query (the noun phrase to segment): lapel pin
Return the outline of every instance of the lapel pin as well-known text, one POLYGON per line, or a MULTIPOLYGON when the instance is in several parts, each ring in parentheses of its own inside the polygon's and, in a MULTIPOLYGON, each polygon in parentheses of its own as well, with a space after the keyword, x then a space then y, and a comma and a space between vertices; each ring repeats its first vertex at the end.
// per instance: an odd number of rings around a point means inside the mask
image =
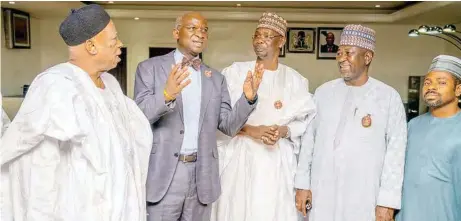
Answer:
POLYGON ((213 73, 209 70, 206 70, 205 72, 205 76, 209 77, 210 78, 212 74, 213 73))
POLYGON ((370 127, 372 123, 371 115, 369 114, 368 114, 362 118, 362 126, 366 128, 370 127))
POLYGON ((281 109, 283 106, 282 102, 279 100, 278 100, 274 103, 274 107, 277 109, 281 109))

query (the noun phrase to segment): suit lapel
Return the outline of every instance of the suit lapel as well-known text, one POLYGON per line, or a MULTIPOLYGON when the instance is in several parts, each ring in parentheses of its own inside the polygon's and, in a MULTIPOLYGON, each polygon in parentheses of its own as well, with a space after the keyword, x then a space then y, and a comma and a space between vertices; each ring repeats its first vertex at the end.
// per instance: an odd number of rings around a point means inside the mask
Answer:
MULTIPOLYGON (((173 51, 166 55, 165 55, 163 59, 164 61, 162 65, 163 70, 164 69, 166 77, 167 80, 170 73, 172 69, 171 66, 175 64, 174 56, 174 52, 176 51, 173 51)), ((176 105, 178 108, 181 119, 184 125, 183 112, 183 105, 181 92, 176 98, 176 105)))
POLYGON ((205 75, 206 70, 207 71, 211 71, 212 70, 207 70, 207 67, 202 64, 200 70, 201 68, 201 105, 199 123, 199 131, 201 131, 201 126, 202 128, 203 121, 207 108, 209 102, 212 96, 213 92, 213 86, 212 75, 210 76, 205 75))

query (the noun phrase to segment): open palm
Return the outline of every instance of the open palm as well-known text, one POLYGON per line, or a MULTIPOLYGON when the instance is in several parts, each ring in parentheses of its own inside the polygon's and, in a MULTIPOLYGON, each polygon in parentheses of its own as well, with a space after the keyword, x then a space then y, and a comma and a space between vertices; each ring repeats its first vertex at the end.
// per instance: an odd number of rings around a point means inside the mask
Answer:
POLYGON ((243 91, 247 99, 253 101, 256 95, 263 77, 264 71, 264 65, 262 64, 257 64, 255 67, 254 74, 253 72, 249 70, 243 86, 243 91))

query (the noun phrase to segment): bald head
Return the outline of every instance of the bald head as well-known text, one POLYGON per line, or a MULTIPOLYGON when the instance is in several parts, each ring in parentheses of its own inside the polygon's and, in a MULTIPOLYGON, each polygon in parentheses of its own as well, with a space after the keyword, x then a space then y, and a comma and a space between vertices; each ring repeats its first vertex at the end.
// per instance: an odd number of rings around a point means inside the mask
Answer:
POLYGON ((199 55, 206 47, 207 42, 208 38, 208 26, 206 18, 197 12, 189 12, 177 18, 175 28, 173 31, 173 36, 177 42, 178 48, 183 55, 190 59, 199 55))
POLYGON ((175 24, 175 29, 177 29, 182 25, 183 21, 183 20, 192 18, 201 19, 205 21, 206 21, 206 18, 198 12, 188 12, 182 15, 177 17, 175 24))

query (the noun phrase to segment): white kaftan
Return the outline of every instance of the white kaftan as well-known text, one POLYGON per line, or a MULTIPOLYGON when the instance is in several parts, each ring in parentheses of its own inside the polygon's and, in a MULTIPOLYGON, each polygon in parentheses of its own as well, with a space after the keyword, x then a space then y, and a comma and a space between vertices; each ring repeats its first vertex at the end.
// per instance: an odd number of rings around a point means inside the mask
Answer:
POLYGON ((9 172, 14 221, 39 221, 52 220, 75 221, 141 221, 146 219, 145 191, 148 163, 152 141, 152 133, 147 119, 132 100, 123 95, 119 84, 113 76, 104 72, 101 77, 106 87, 103 92, 95 86, 88 74, 78 67, 69 63, 64 63, 55 66, 38 75, 31 85, 28 93, 17 115, 4 135, 0 152, 0 161, 2 168, 8 168, 9 172))
MULTIPOLYGON (((222 193, 218 201, 213 204, 212 219, 214 221, 297 221, 297 214, 294 199, 294 177, 296 169, 296 155, 300 147, 300 139, 308 124, 315 115, 315 108, 313 99, 308 90, 308 81, 297 72, 280 63, 276 71, 265 71, 258 93, 258 105, 247 121, 248 125, 287 125, 291 131, 291 137, 287 139, 282 138, 273 146, 267 146, 259 140, 254 140, 250 137, 241 135, 231 138, 219 133, 218 138, 218 144, 222 193), (280 99, 282 103, 282 109, 276 109, 273 104, 280 99)), ((250 62, 237 62, 222 71, 227 80, 232 103, 236 102, 243 92, 242 86, 248 71, 254 71, 255 61, 250 62)))
MULTIPOLYGON (((0 220, 3 221, 10 221, 12 220, 11 209, 11 203, 9 191, 7 185, 9 185, 9 181, 8 172, 7 168, 3 168, 1 169, 0 178, 0 220), (1 188, 4 187, 6 188, 1 188)), ((10 123, 10 119, 9 118, 3 109, 2 102, 2 96, 0 92, 0 105, 2 113, 1 112, 0 123, 0 148, 2 145, 1 137, 4 134, 10 123)))
POLYGON ((318 88, 314 95, 317 106, 317 116, 304 135, 295 182, 295 186, 300 189, 311 189, 313 196, 313 207, 311 211, 309 221, 375 221, 375 209, 376 205, 399 209, 400 207, 407 134, 407 127, 404 108, 399 94, 392 88, 377 80, 370 77, 365 85, 358 87, 347 86, 342 78, 328 82, 318 88), (367 119, 371 119, 371 124, 367 123, 367 119))
POLYGON ((0 127, 1 132, 0 136, 0 138, 2 134, 3 135, 11 122, 8 116, 4 110, 3 109, 2 107, 2 112, 0 127))

